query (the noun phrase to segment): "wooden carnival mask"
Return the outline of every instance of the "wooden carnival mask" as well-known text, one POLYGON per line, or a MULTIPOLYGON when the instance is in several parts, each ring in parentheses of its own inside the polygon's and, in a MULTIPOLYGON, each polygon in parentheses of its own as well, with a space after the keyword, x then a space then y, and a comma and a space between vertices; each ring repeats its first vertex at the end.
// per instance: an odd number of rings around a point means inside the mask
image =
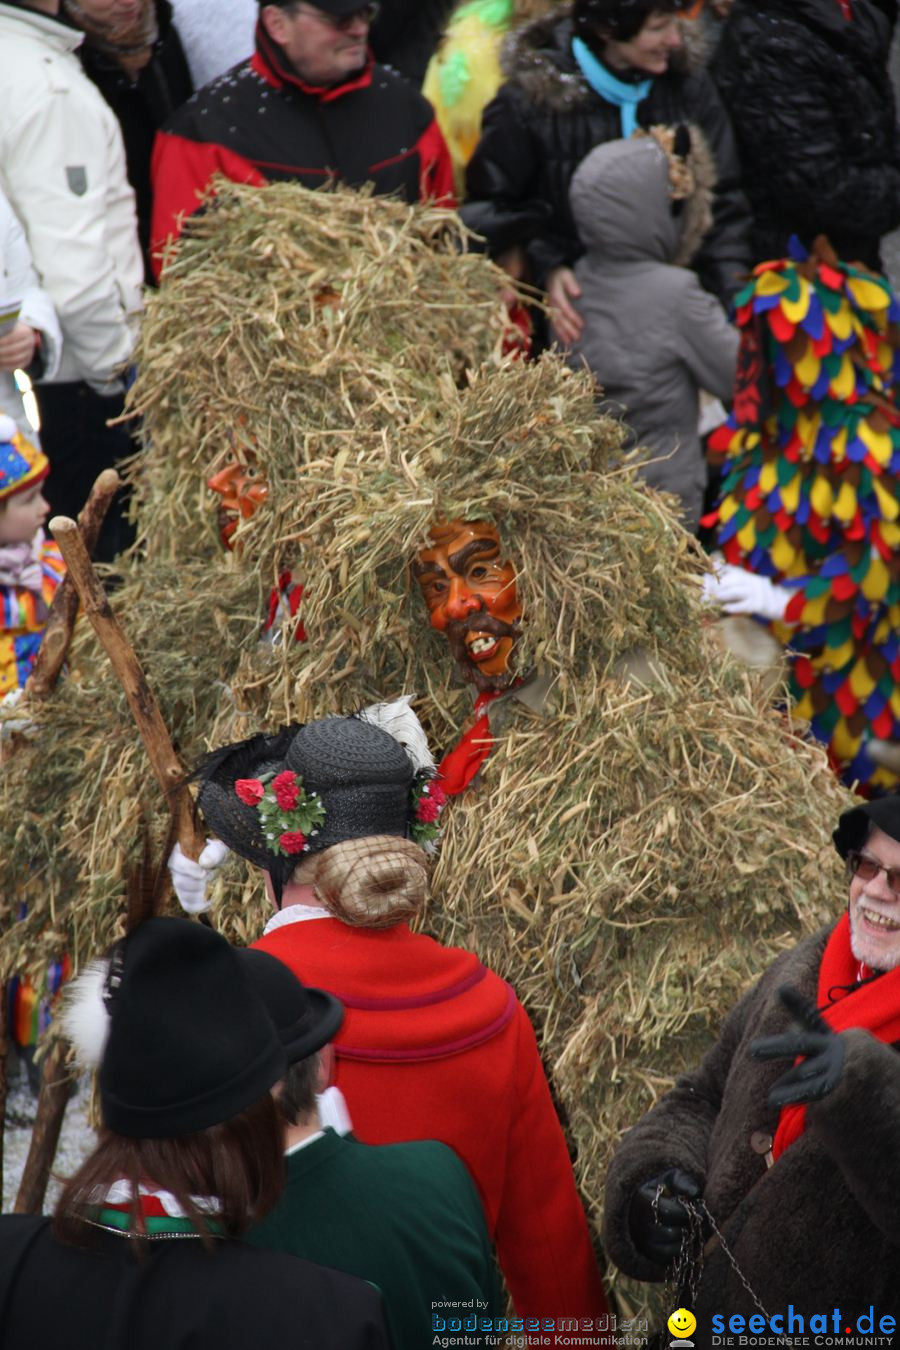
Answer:
POLYGON ((419 551, 412 570, 429 609, 432 628, 446 633, 453 654, 466 681, 474 684, 479 692, 505 690, 514 677, 513 651, 520 634, 521 607, 517 594, 515 565, 502 557, 498 529, 489 522, 456 520, 435 524, 429 531, 430 544, 419 551))
POLYGON ((226 548, 231 549, 231 540, 240 519, 248 519, 265 498, 268 490, 264 479, 255 476, 253 469, 240 463, 232 462, 208 479, 208 487, 220 495, 222 499, 219 508, 219 527, 221 540, 226 548))

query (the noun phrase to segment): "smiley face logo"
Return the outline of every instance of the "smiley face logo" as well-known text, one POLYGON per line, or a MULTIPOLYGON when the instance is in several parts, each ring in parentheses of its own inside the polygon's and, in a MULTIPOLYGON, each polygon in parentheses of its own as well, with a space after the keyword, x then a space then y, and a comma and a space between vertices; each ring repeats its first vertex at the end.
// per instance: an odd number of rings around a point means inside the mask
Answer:
POLYGON ((696 1329, 697 1321, 692 1312, 685 1308, 679 1308, 668 1317, 667 1327, 676 1339, 685 1339, 690 1337, 696 1329))

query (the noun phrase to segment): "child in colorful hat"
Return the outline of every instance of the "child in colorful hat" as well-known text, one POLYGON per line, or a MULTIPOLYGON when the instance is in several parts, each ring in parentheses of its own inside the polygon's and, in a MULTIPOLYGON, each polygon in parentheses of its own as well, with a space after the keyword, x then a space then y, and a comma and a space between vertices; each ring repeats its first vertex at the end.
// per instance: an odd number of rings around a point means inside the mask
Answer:
POLYGON ((49 471, 48 459, 18 429, 12 418, 0 413, 0 697, 24 686, 33 665, 45 631, 50 603, 66 569, 56 543, 46 540, 43 526, 51 508, 42 494, 42 484, 49 471))
MULTIPOLYGON (((18 695, 32 669, 46 626, 51 600, 66 570, 57 545, 46 539, 42 527, 51 509, 41 490, 49 469, 48 459, 18 429, 12 418, 0 413, 0 699, 18 695)), ((34 1089, 38 1088, 40 1075, 34 1067, 34 1051, 39 1036, 49 1023, 53 999, 68 972, 68 956, 53 964, 39 989, 23 978, 14 977, 7 990, 9 1023, 13 1041, 24 1060, 34 1089)))

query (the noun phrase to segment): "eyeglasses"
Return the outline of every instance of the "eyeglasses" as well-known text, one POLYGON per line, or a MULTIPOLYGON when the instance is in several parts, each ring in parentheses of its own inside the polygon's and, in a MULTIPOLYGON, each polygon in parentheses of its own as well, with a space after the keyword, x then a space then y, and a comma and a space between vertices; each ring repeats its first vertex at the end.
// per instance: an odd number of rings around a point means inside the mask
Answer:
POLYGON ((338 31, 349 31, 357 21, 361 20, 370 25, 377 15, 380 7, 376 0, 371 0, 371 2, 360 6, 349 13, 341 16, 335 16, 313 6, 297 5, 296 12, 300 12, 317 19, 328 26, 338 31))
POLYGON ((900 868, 886 867, 877 860, 855 850, 850 850, 845 858, 849 874, 867 882, 875 879, 880 872, 884 872, 887 884, 893 895, 900 897, 900 868))

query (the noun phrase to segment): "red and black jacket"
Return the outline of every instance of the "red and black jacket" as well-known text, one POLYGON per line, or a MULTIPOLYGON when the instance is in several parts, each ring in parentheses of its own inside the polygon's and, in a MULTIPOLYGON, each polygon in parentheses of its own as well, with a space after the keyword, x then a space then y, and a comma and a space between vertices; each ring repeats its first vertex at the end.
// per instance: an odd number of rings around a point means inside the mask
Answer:
POLYGON ((341 85, 322 88, 305 85, 286 63, 280 49, 258 24, 255 55, 197 92, 170 120, 156 138, 152 170, 154 195, 152 237, 156 256, 167 239, 178 237, 182 215, 192 214, 216 171, 233 181, 256 184, 293 179, 313 189, 334 181, 357 187, 373 182, 376 194, 395 194, 409 202, 434 199, 453 206, 451 162, 429 102, 397 73, 370 60, 364 70, 341 85))

